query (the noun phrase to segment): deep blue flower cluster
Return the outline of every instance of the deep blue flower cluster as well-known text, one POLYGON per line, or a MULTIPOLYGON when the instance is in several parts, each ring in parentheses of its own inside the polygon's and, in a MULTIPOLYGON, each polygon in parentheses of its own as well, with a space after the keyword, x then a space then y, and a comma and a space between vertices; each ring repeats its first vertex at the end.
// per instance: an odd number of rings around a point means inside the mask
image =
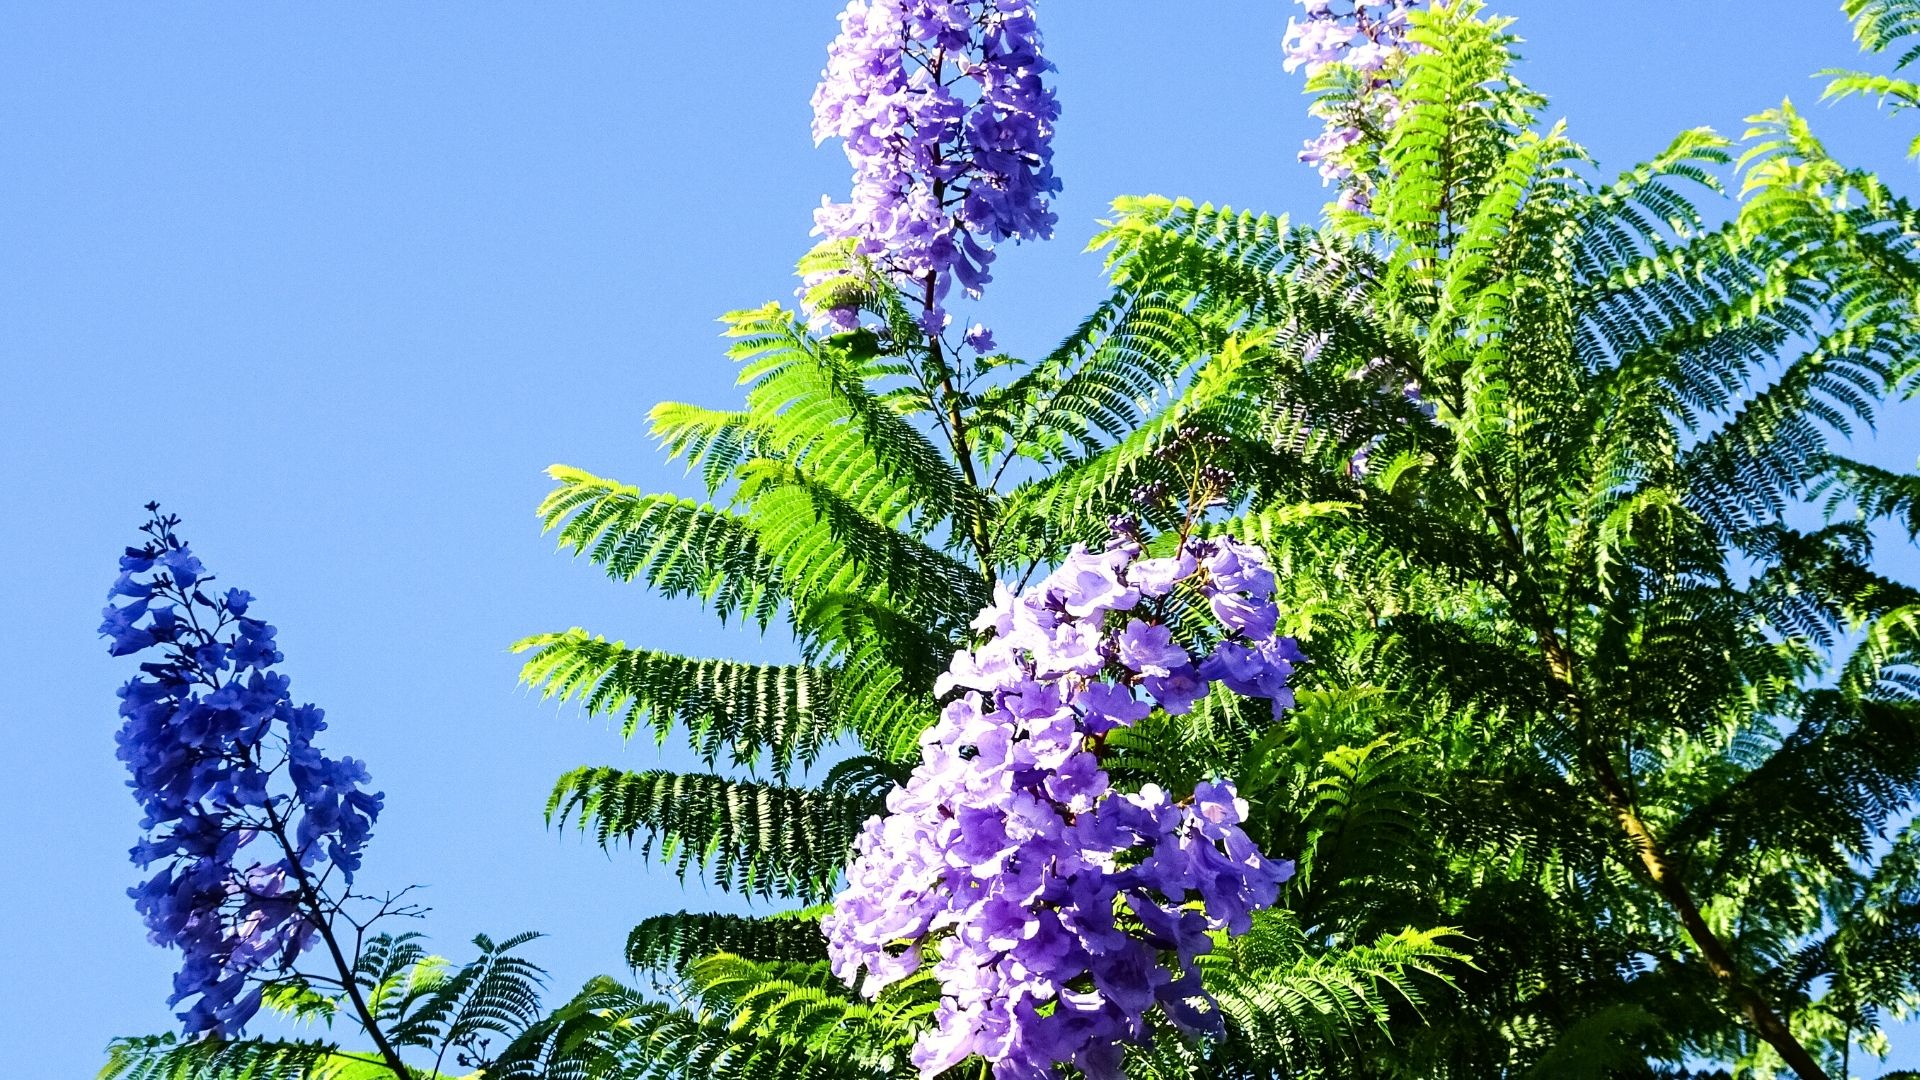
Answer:
POLYGON ((130 892, 155 944, 183 951, 169 1005, 197 998, 179 1015, 189 1035, 229 1036, 240 1030, 261 1005, 256 973, 286 969, 307 948, 333 910, 326 898, 331 877, 350 885, 383 799, 361 789, 370 778, 361 762, 327 757, 313 743, 325 726, 321 709, 291 702, 288 677, 270 669, 282 660, 272 626, 249 614, 253 598, 243 590, 210 591, 213 578, 175 531, 179 520, 151 505, 145 545, 125 550, 100 629, 115 656, 150 654, 139 675, 120 689, 119 758, 127 765, 146 836, 130 852, 140 868, 160 870, 130 892))

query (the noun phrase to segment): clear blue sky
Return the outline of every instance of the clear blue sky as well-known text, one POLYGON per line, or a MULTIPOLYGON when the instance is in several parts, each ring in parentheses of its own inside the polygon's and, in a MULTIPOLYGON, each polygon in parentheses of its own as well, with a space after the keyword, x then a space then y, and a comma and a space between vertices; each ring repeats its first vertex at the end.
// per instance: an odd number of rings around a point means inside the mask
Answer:
MULTIPOLYGON (((517 691, 509 641, 570 625, 684 652, 783 657, 785 643, 717 629, 691 606, 661 602, 554 554, 531 516, 550 462, 574 463, 651 488, 693 489, 645 440, 644 410, 662 397, 728 405, 734 393, 713 317, 789 294, 814 205, 847 182, 839 151, 811 147, 806 103, 834 26, 836 0, 741 0, 712 4, 151 4, 41 0, 0 7, 0 484, 0 563, 20 578, 0 638, 15 675, 0 686, 5 762, 0 801, 0 1072, 34 1079, 90 1076, 110 1035, 168 1029, 164 997, 174 958, 148 946, 123 891, 136 816, 112 753, 114 689, 129 673, 93 635, 114 558, 154 497, 181 514, 198 553, 280 627, 296 692, 329 710, 329 749, 366 758, 389 799, 364 876, 376 886, 429 883, 435 943, 456 953, 474 931, 548 930, 541 952, 563 993, 592 973, 619 970, 623 934, 640 916, 724 898, 544 830, 538 812, 553 776, 580 763, 689 765, 517 691)), ((985 313, 1006 347, 1033 352, 1053 342, 1102 291, 1097 262, 1079 250, 1113 195, 1156 191, 1312 216, 1325 195, 1292 154, 1311 126, 1278 52, 1289 4, 1268 0, 1049 0, 1042 12, 1066 113, 1058 137, 1061 237, 1005 254, 985 313)), ((1815 69, 1857 61, 1835 0, 1505 0, 1528 41, 1526 73, 1609 168, 1626 166, 1687 125, 1738 132, 1742 117, 1789 96, 1812 105, 1815 69)), ((1912 191, 1913 169, 1898 156, 1910 127, 1854 104, 1813 110, 1831 144, 1912 191)), ((1911 465, 1918 443, 1906 411, 1872 453, 1911 465)), ((1910 577, 1920 573, 1911 548, 1888 555, 1910 577)))

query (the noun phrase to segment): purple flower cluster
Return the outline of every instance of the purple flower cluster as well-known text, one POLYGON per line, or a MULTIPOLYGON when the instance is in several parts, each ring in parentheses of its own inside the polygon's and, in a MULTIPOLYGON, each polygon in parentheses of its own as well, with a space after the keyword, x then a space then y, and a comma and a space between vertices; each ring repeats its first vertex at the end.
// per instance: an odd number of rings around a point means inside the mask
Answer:
POLYGON ((1405 54, 1419 47, 1407 40, 1410 12, 1418 7, 1420 0, 1299 0, 1305 9, 1305 20, 1290 19, 1284 42, 1286 71, 1304 68, 1310 77, 1337 63, 1351 70, 1358 79, 1356 95, 1318 102, 1309 111, 1326 122, 1325 131, 1306 142, 1299 159, 1318 168, 1324 182, 1339 182, 1343 188, 1339 203, 1345 208, 1366 211, 1372 195, 1365 177, 1357 175, 1350 149, 1370 131, 1379 132, 1393 127, 1402 107, 1394 91, 1399 62, 1405 54))
MULTIPOLYGON (((816 234, 854 242, 854 248, 923 303, 922 329, 937 336, 949 322, 942 303, 955 277, 975 297, 988 282, 994 243, 1009 239, 1045 239, 1055 227, 1049 198, 1061 188, 1051 169, 1051 137, 1059 106, 1042 78, 1052 65, 1044 58, 1031 0, 852 0, 840 17, 841 33, 830 45, 828 65, 812 99, 815 142, 840 137, 854 170, 852 194, 846 203, 825 199, 815 215, 816 234)), ((818 313, 829 323, 850 330, 856 313, 845 309, 818 313)))
POLYGON ((249 615, 252 597, 238 588, 212 595, 205 566, 173 532, 178 519, 154 514, 145 546, 126 549, 101 628, 114 656, 158 652, 120 692, 119 758, 127 765, 147 836, 130 853, 142 870, 162 863, 158 874, 129 891, 156 944, 184 952, 169 1005, 198 996, 180 1017, 188 1034, 233 1035, 260 1006, 260 990, 248 986, 255 971, 286 968, 310 944, 323 916, 319 889, 333 871, 349 884, 382 803, 381 796, 360 790, 370 777, 359 762, 325 756, 312 742, 325 725, 320 709, 291 703, 288 678, 270 669, 281 660, 272 626, 249 615))
POLYGON ((992 640, 956 656, 935 693, 956 694, 922 742, 924 762, 888 800, 889 814, 867 822, 845 887, 824 923, 833 970, 871 995, 929 962, 943 992, 933 1027, 918 1040, 912 1057, 922 1076, 932 1077, 976 1054, 991 1062, 998 1080, 1042 1080, 1068 1062, 1091 1080, 1118 1077, 1125 1044, 1146 1039, 1153 1009, 1186 1031, 1216 1031, 1220 1023, 1194 961, 1211 947, 1211 932, 1245 933, 1254 911, 1273 903, 1293 864, 1268 860, 1240 827, 1248 809, 1227 781, 1202 783, 1184 800, 1150 784, 1134 792, 1116 791, 1101 763, 1108 734, 1146 718, 1154 707, 1184 714, 1218 682, 1236 694, 1270 700, 1276 717, 1294 702, 1288 680, 1300 655, 1293 639, 1275 636, 1274 578, 1258 549, 1229 540, 1189 541, 1171 558, 1141 558, 1138 545, 1125 537, 1100 553, 1080 549, 1034 589, 1017 596, 1004 589, 976 623, 992 640), (1167 612, 1203 600, 1219 624, 1203 656, 1175 638, 1167 612))

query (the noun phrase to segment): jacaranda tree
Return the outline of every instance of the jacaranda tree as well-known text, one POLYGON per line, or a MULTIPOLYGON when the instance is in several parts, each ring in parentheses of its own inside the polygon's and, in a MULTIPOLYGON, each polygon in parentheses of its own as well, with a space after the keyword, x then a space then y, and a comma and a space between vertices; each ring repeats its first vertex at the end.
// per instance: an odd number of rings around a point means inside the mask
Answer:
MULTIPOLYGON (((1050 356, 1029 364, 992 351, 985 327, 950 334, 952 288, 978 293, 994 243, 1047 232, 1052 101, 1032 12, 1026 3, 853 3, 815 99, 817 134, 844 137, 857 182, 852 202, 820 211, 824 243, 803 264, 802 311, 765 308, 727 317, 748 398, 738 410, 664 404, 653 411, 655 434, 705 479, 707 501, 646 493, 569 468, 541 511, 566 545, 626 579, 794 634, 804 663, 768 666, 677 656, 572 631, 526 640, 528 680, 666 738, 678 729, 714 764, 763 765, 774 781, 582 767, 558 783, 549 810, 607 842, 629 841, 728 887, 805 904, 830 899, 857 835, 922 756, 921 738, 940 716, 948 658, 980 640, 972 627, 998 582, 1027 582, 1082 543, 1099 552, 1157 477, 1164 507, 1183 506, 1188 528, 1158 509, 1147 543, 1211 536, 1231 507, 1291 492, 1285 456, 1223 414, 1260 407, 1239 384, 1263 363, 1271 328, 1211 328, 1157 298, 1115 297, 1050 356), (808 785, 795 772, 829 756, 834 764, 808 785), (1158 397, 1169 407, 1149 417, 1137 403, 1158 397)), ((1038 1028, 1068 1029, 1067 997, 1039 988, 1046 1024, 1013 1021, 1014 999, 974 1000, 948 980, 865 978, 872 1000, 835 978, 818 937, 788 931, 804 911, 762 918, 692 914, 648 920, 634 929, 629 960, 674 982, 674 1004, 604 987, 581 999, 577 1013, 630 1013, 620 1050, 634 1068, 789 1069, 885 1075, 912 1068, 907 1049, 933 1072, 981 1050, 1003 1077, 1027 1075, 1093 1047, 1080 1066, 1105 1076, 1122 1045, 1179 1063, 1197 1044, 1145 1041, 1150 1016, 1116 1017, 1096 986, 1100 951, 1082 934, 1058 961, 1089 975, 1086 1024, 1127 1038, 1081 1032, 1042 1048, 1038 1028)), ((1255 1051, 1326 1044, 1439 986, 1431 971, 1457 955, 1437 931, 1396 928, 1357 939, 1310 940, 1288 913, 1252 919, 1245 948, 1215 952, 1210 1025, 1237 1014, 1255 1051)), ((1226 692, 1147 711, 1099 759, 1124 790, 1187 790, 1232 773, 1238 751, 1216 759, 1208 742, 1244 749, 1272 725, 1272 706, 1226 692)), ((1199 657, 1202 626, 1158 617, 1171 645, 1199 657)), ((1020 841, 1062 842, 1027 822, 1020 841)), ((1088 679, 1118 651, 1089 653, 1088 679)), ((1031 851, 1035 874, 1051 857, 1031 851)))
MULTIPOLYGON (((957 312, 986 287, 997 248, 1050 235, 1055 101, 1030 0, 851 0, 814 99, 816 137, 844 142, 854 190, 820 208, 795 311, 776 305, 726 316, 745 399, 730 409, 663 403, 650 416, 663 451, 699 476, 697 495, 653 494, 565 466, 540 512, 563 546, 626 581, 792 637, 800 662, 775 666, 679 655, 573 630, 527 638, 525 680, 636 733, 687 741, 708 773, 579 768, 556 782, 548 818, 769 903, 770 915, 682 912, 640 921, 627 944, 637 983, 598 979, 558 1010, 499 1023, 504 1049, 469 1054, 489 1078, 712 1077, 1677 1077, 1718 1064, 1752 1075, 1846 1076, 1886 1046, 1886 1024, 1920 1006, 1920 669, 1920 592, 1875 569, 1873 543, 1920 535, 1920 478, 1844 457, 1839 442, 1917 384, 1915 213, 1872 175, 1836 163, 1789 105, 1758 116, 1738 141, 1695 130, 1608 180, 1513 74, 1509 25, 1473 0, 1306 0, 1285 41, 1326 128, 1300 155, 1338 190, 1318 224, 1157 197, 1121 199, 1100 238, 1113 289, 1048 356, 1016 359, 957 312)), ((247 1075, 198 1042, 122 1045, 153 1076, 247 1075)), ((1907 0, 1848 0, 1863 42, 1878 51, 1920 27, 1907 0)), ((1834 90, 1908 100, 1893 77, 1844 75, 1834 90)), ((222 988, 208 1009, 251 1006, 222 988)))

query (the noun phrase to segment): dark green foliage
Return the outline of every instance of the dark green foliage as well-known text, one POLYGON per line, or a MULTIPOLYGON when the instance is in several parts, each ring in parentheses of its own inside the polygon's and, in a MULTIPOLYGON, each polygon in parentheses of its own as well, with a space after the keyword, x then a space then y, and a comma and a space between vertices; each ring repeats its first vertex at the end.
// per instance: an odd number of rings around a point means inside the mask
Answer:
MULTIPOLYGON (((1248 513, 1217 527, 1265 542, 1282 570, 1285 615, 1315 662, 1300 711, 1252 755, 1277 849, 1301 853, 1291 907, 1310 929, 1454 925, 1476 967, 1448 971, 1460 991, 1386 1019, 1401 1036, 1342 1065, 1342 1075, 1672 1075, 1689 1055, 1776 1069, 1796 1039, 1833 1067, 1851 1046, 1873 1048, 1884 1016, 1915 1001, 1906 909, 1874 892, 1900 877, 1901 849, 1882 839, 1909 819, 1920 790, 1912 587, 1875 573, 1866 519, 1912 520, 1916 479, 1842 459, 1833 445, 1903 390, 1920 347, 1911 209, 1869 175, 1837 165, 1790 108, 1757 117, 1742 149, 1695 131, 1613 183, 1600 183, 1562 131, 1531 126, 1541 100, 1509 77, 1503 27, 1462 2, 1424 19, 1403 96, 1408 113, 1382 148, 1375 213, 1288 234, 1280 220, 1166 199, 1125 200, 1104 237, 1123 299, 1192 311, 1274 357, 1217 417, 1243 440, 1269 439, 1299 458, 1295 490, 1248 491, 1248 513), (1869 905, 1879 912, 1871 946, 1844 949, 1869 905), (1412 383, 1434 417, 1405 415, 1400 383, 1412 383), (1759 1029, 1756 1009, 1778 1012, 1795 1034, 1759 1029), (1713 941, 1704 946, 1687 922, 1697 910, 1713 941), (1823 503, 1832 523, 1805 525, 1823 503)), ((1225 751, 1204 711, 1145 737, 1153 746, 1225 751)), ((1911 31, 1911 5, 1859 3, 1882 36, 1911 31)))
POLYGON ((685 974, 687 966, 707 956, 724 951, 758 961, 817 963, 825 960, 825 948, 817 917, 795 912, 766 918, 684 911, 645 919, 629 935, 626 953, 627 963, 635 969, 664 971, 677 976, 685 974))
POLYGON ((496 943, 484 934, 474 938, 479 957, 459 967, 426 953, 414 934, 371 939, 357 966, 360 986, 377 1022, 395 1047, 415 1047, 435 1053, 434 1071, 452 1060, 484 1061, 489 1038, 505 1044, 539 1018, 544 971, 514 951, 540 937, 526 932, 496 943))
POLYGON ((564 826, 571 818, 604 847, 623 841, 636 845, 643 856, 657 853, 682 876, 699 871, 722 887, 762 896, 787 896, 808 900, 824 899, 845 862, 860 825, 881 807, 871 796, 727 779, 719 776, 652 771, 632 773, 610 768, 582 767, 560 778, 548 799, 548 820, 564 826))
POLYGON ((758 665, 686 657, 626 647, 576 629, 563 634, 537 635, 516 644, 515 651, 535 651, 523 669, 527 680, 541 685, 547 697, 579 700, 589 715, 620 715, 623 735, 630 737, 645 722, 663 742, 676 726, 685 732, 702 759, 712 765, 724 754, 735 764, 750 764, 764 753, 782 774, 794 764, 809 765, 841 730, 831 673, 799 665, 758 665))

